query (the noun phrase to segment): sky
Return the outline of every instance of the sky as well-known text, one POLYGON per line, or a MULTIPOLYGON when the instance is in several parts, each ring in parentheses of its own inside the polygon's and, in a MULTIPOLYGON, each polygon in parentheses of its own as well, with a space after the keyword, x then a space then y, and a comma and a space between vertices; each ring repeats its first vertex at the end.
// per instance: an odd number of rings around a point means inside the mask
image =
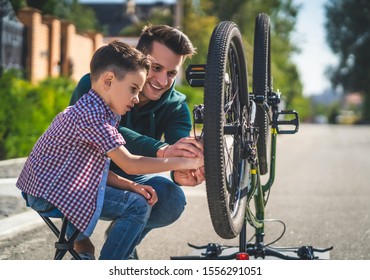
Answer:
POLYGON ((324 8, 325 0, 294 0, 294 3, 303 4, 298 17, 296 29, 296 33, 294 37, 301 49, 301 53, 293 57, 297 64, 300 74, 301 80, 304 86, 303 92, 305 96, 322 93, 326 89, 330 88, 330 83, 324 73, 328 65, 337 65, 337 59, 328 46, 325 39, 325 30, 324 26, 325 20, 324 8))
MULTIPOLYGON (((330 83, 324 74, 326 68, 330 65, 337 65, 337 59, 331 51, 326 43, 325 36, 324 21, 325 23, 324 6, 326 0, 293 0, 294 3, 299 4, 303 4, 297 19, 296 32, 293 37, 295 41, 302 51, 298 54, 293 56, 293 59, 297 65, 301 80, 303 84, 303 94, 306 96, 323 93, 322 92, 330 87, 330 83)), ((137 3, 144 3, 155 2, 159 0, 136 0, 137 3)), ((102 2, 102 0, 80 0, 80 2, 102 2)), ((177 0, 161 0, 165 2, 173 3, 177 0)), ((122 2, 125 0, 108 0, 111 2, 122 2)))

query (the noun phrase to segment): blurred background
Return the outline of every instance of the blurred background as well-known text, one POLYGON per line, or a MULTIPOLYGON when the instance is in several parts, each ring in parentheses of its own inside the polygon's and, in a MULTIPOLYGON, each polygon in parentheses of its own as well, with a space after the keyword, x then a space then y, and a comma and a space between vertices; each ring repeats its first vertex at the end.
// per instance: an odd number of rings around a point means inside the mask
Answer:
MULTIPOLYGON (((80 78, 89 71, 89 60, 97 48, 113 40, 122 40, 135 46, 142 27, 148 23, 178 26, 188 35, 198 50, 197 55, 185 63, 206 63, 209 40, 214 27, 221 21, 230 20, 236 22, 243 34, 248 70, 248 81, 251 92, 252 78, 254 22, 257 14, 263 12, 269 14, 272 24, 272 72, 274 89, 281 90, 285 106, 298 111, 302 122, 321 124, 339 124, 354 125, 370 123, 370 1, 364 0, 268 0, 264 1, 256 0, 111 0, 102 1, 94 0, 0 0, 1 13, 0 30, 0 160, 27 156, 35 142, 47 127, 55 115, 67 106, 74 87, 80 78)), ((184 79, 179 76, 176 86, 187 95, 190 109, 196 104, 204 103, 202 89, 189 87, 184 79)))

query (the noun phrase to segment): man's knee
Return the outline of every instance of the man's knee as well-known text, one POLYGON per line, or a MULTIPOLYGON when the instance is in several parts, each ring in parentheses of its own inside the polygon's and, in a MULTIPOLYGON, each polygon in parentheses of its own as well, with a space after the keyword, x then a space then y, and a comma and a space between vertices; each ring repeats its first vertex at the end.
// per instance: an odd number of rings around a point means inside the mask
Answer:
POLYGON ((167 225, 171 224, 176 221, 180 217, 183 212, 185 208, 186 203, 186 199, 183 190, 179 186, 175 184, 171 181, 170 181, 163 184, 159 185, 156 189, 158 197, 158 202, 154 205, 152 210, 153 214, 156 218, 155 218, 160 224, 167 225))
POLYGON ((150 214, 152 208, 149 204, 147 200, 142 195, 135 193, 131 193, 130 196, 131 206, 130 204, 129 210, 128 212, 132 215, 137 216, 144 217, 148 218, 150 214))

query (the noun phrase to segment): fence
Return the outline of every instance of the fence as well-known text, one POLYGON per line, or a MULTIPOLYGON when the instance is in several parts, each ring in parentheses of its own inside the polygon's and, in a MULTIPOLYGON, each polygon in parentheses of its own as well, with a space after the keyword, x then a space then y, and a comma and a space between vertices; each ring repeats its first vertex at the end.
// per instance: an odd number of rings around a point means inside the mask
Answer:
POLYGON ((48 77, 58 77, 60 76, 69 77, 77 81, 85 74, 89 72, 89 63, 94 52, 100 47, 105 44, 102 34, 97 32, 86 33, 84 34, 77 32, 75 25, 70 22, 62 20, 50 15, 42 16, 40 11, 36 9, 28 7, 20 10, 16 18, 10 4, 8 1, 1 1, 0 28, 0 64, 1 70, 14 69, 18 69, 24 71, 28 80, 35 83, 48 77))
POLYGON ((26 31, 26 72, 31 82, 36 82, 48 76, 53 77, 63 76, 70 77, 77 82, 84 74, 89 73, 89 66, 90 60, 95 50, 104 45, 103 36, 101 33, 93 32, 89 34, 81 34, 76 31, 75 25, 70 22, 62 20, 52 16, 42 16, 40 12, 33 8, 26 8, 19 11, 18 16, 20 21, 24 24, 26 31))

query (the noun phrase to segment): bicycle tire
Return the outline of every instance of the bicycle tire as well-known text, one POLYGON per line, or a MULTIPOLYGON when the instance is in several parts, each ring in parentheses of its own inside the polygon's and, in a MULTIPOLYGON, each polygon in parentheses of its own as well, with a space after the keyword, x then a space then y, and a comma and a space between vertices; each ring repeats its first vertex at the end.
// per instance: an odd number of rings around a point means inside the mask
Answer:
POLYGON ((236 237, 240 232, 244 223, 249 173, 247 160, 242 158, 242 150, 245 146, 244 139, 245 130, 241 127, 247 124, 248 120, 247 104, 249 103, 246 62, 241 34, 236 24, 230 21, 223 21, 216 26, 211 37, 208 52, 204 88, 204 151, 206 186, 208 205, 212 223, 217 234, 222 238, 229 239, 236 237))
MULTIPOLYGON (((262 13, 257 15, 255 24, 253 68, 253 93, 255 97, 263 97, 263 99, 266 103, 271 93, 271 67, 270 32, 270 24, 269 15, 262 13)), ((269 162, 267 149, 267 145, 269 137, 268 128, 269 126, 267 113, 261 105, 257 103, 255 125, 259 130, 259 136, 257 142, 257 149, 259 164, 260 174, 264 175, 268 173, 268 164, 269 162)))

